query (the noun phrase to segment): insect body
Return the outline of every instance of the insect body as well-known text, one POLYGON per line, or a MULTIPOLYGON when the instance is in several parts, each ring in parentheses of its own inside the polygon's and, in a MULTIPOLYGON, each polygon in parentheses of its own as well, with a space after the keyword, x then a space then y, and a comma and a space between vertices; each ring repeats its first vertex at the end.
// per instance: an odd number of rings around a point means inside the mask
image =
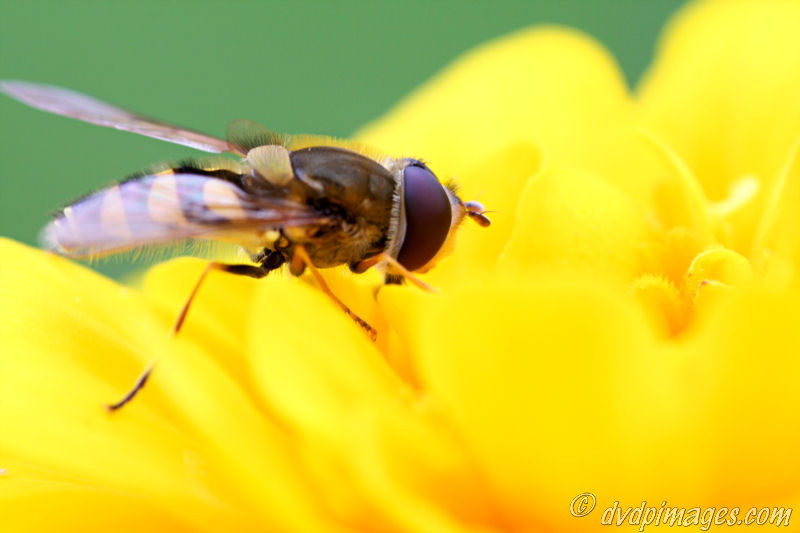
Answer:
MULTIPOLYGON (((228 153, 208 160, 162 166, 84 197, 57 213, 41 234, 44 246, 58 253, 77 258, 106 255, 144 246, 166 244, 187 239, 229 241, 241 245, 251 253, 254 264, 230 265, 210 262, 210 268, 259 278, 286 263, 295 276, 309 268, 323 290, 374 337, 375 331, 329 291, 315 269, 347 264, 356 273, 375 266, 384 267, 386 283, 398 282, 404 278, 424 286, 411 272, 428 270, 451 246, 455 231, 466 215, 485 227, 490 224, 478 202, 462 202, 452 188, 442 185, 427 165, 416 159, 383 157, 357 145, 323 137, 278 135, 251 121, 239 120, 230 123, 224 140, 150 119, 62 88, 15 81, 0 82, 0 90, 18 100, 42 110, 215 153, 228 153)), ((175 324, 173 332, 179 330, 201 278, 175 324)))
POLYGON ((47 248, 72 257, 103 255, 141 246, 172 242, 178 239, 209 239, 233 241, 270 260, 270 266, 276 267, 291 259, 295 245, 304 245, 315 266, 328 267, 357 261, 384 252, 391 218, 392 178, 382 166, 358 154, 333 147, 313 147, 291 152, 280 146, 270 146, 271 152, 285 159, 288 178, 285 182, 269 172, 266 177, 248 161, 188 162, 133 178, 85 197, 58 213, 41 234, 47 248))

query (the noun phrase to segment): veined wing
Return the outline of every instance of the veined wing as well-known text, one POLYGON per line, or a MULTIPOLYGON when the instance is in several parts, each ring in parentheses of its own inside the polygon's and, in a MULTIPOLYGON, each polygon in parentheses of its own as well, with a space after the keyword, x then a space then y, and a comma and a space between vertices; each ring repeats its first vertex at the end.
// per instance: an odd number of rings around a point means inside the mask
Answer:
POLYGON ((370 146, 354 141, 319 135, 299 134, 295 135, 285 134, 277 134, 260 124, 249 119, 235 119, 228 124, 226 131, 226 137, 230 146, 238 148, 241 152, 246 153, 254 148, 267 145, 278 145, 283 146, 290 151, 300 150, 305 148, 321 146, 328 146, 346 149, 379 161, 384 158, 385 154, 370 146))
POLYGON ((274 133, 263 125, 248 119, 236 119, 229 122, 226 131, 226 136, 229 146, 237 148, 243 153, 247 153, 252 149, 264 146, 275 145, 284 146, 289 152, 311 147, 328 146, 346 149, 379 161, 386 155, 366 145, 353 141, 320 135, 299 134, 295 135, 274 133))
POLYGON ((363 155, 377 161, 381 161, 386 155, 377 149, 367 145, 354 141, 321 135, 303 134, 295 135, 283 135, 283 144, 288 150, 293 151, 300 150, 306 148, 320 146, 328 146, 346 149, 363 155))
POLYGON ((257 122, 247 119, 234 119, 227 125, 226 132, 226 138, 229 145, 236 148, 241 152, 245 154, 253 148, 268 145, 284 145, 286 135, 277 134, 257 122))
POLYGON ((285 136, 284 145, 290 150, 297 150, 310 147, 323 146, 329 146, 347 149, 359 153, 363 151, 375 151, 372 148, 357 142, 324 135, 308 134, 294 134, 285 136))
POLYGON ((74 203, 58 213, 42 232, 41 239, 45 247, 60 254, 72 257, 90 257, 107 255, 145 246, 171 243, 188 239, 229 240, 243 244, 267 230, 286 227, 323 224, 331 220, 309 206, 286 199, 250 195, 233 183, 223 179, 197 174, 176 174, 165 172, 133 179, 94 193, 74 203))
POLYGON ((130 132, 182 145, 211 153, 232 152, 242 154, 228 145, 227 141, 142 116, 106 103, 86 95, 55 86, 8 80, 0 82, 0 91, 19 101, 37 109, 77 119, 86 122, 130 132))

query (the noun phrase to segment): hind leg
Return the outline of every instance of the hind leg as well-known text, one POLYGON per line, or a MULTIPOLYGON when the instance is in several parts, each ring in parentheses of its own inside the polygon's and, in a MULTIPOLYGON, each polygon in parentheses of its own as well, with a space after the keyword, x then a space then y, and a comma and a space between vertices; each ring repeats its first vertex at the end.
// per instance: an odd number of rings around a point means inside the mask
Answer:
MULTIPOLYGON (((225 264, 217 262, 209 262, 197 281, 173 324, 170 335, 175 336, 180 330, 186 319, 189 309, 203 282, 211 270, 216 270, 256 278, 263 278, 271 271, 281 266, 285 260, 281 254, 265 250, 257 255, 260 259, 260 265, 238 264, 225 264)), ((109 411, 115 411, 131 401, 135 396, 145 385, 152 372, 155 362, 151 362, 139 376, 132 387, 119 401, 106 406, 109 411)))

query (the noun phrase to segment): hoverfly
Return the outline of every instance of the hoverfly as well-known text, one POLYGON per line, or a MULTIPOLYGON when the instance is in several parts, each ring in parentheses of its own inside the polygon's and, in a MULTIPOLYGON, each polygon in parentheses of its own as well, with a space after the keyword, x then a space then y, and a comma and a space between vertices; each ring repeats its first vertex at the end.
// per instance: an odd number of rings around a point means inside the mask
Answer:
MULTIPOLYGON (((49 112, 214 153, 234 156, 162 166, 88 195, 57 212, 42 232, 42 244, 49 250, 73 258, 103 256, 137 248, 186 240, 230 241, 250 251, 253 264, 227 264, 210 261, 173 325, 173 334, 179 332, 192 301, 207 273, 216 270, 259 278, 287 263, 291 273, 298 277, 308 267, 321 289, 375 339, 377 332, 332 293, 316 269, 346 264, 358 274, 372 267, 383 268, 385 283, 398 283, 405 279, 426 288, 412 273, 428 271, 452 246, 455 230, 466 216, 484 227, 490 224, 479 202, 462 202, 451 187, 444 185, 420 159, 380 157, 366 148, 325 137, 278 135, 250 120, 231 121, 225 140, 154 120, 63 88, 17 81, 0 82, 2 92, 28 105, 49 112)), ((133 389, 109 409, 121 408, 143 386, 152 368, 151 364, 139 378, 133 389)))

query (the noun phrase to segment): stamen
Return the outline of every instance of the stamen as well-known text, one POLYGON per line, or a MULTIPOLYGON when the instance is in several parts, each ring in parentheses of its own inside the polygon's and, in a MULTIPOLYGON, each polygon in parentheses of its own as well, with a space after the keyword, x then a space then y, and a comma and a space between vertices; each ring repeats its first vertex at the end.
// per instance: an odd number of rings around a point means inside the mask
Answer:
POLYGON ((733 182, 730 188, 728 197, 718 202, 712 203, 710 207, 713 214, 722 218, 727 217, 749 204, 759 194, 761 187, 761 182, 756 176, 750 175, 745 175, 733 182))

